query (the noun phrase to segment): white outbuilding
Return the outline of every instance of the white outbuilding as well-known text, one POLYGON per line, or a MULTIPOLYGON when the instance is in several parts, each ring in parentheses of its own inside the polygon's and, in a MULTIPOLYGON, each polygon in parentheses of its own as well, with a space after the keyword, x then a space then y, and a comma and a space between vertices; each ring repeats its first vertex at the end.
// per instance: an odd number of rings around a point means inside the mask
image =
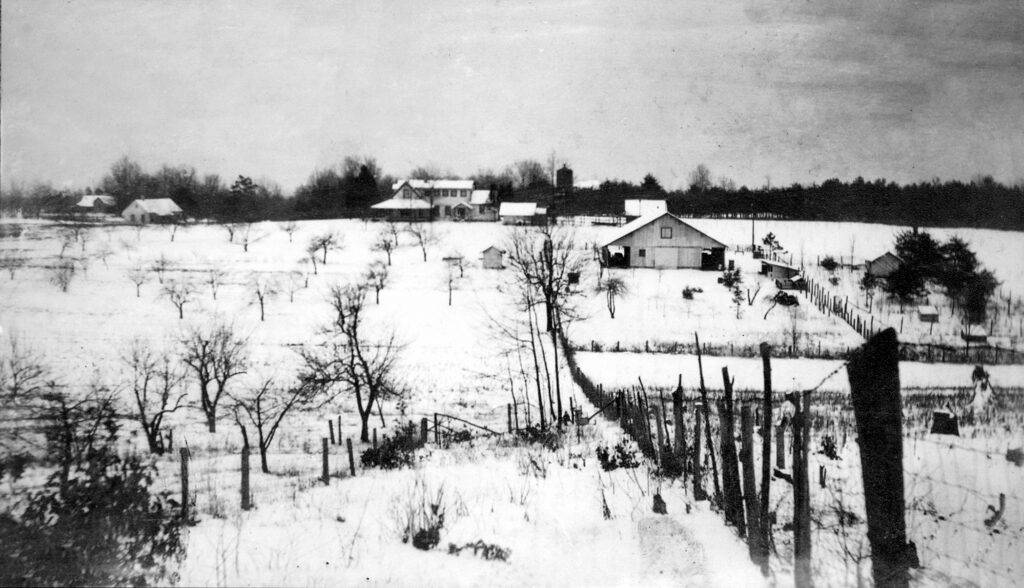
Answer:
POLYGON ((120 215, 129 222, 141 224, 180 221, 184 215, 182 210, 171 198, 160 198, 156 199, 136 199, 125 208, 120 215))

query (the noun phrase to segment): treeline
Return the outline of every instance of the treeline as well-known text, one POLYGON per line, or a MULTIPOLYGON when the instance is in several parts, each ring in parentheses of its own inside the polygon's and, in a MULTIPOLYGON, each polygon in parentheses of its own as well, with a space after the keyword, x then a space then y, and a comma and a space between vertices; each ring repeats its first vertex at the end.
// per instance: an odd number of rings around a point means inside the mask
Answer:
POLYGON ((690 216, 748 217, 752 215, 806 220, 870 222, 916 226, 963 226, 1015 230, 1024 230, 1024 185, 1007 186, 985 177, 966 182, 958 181, 918 183, 902 185, 883 180, 865 181, 862 177, 850 182, 831 179, 819 184, 750 189, 725 185, 690 186, 687 190, 668 192, 660 188, 652 176, 639 184, 620 181, 606 181, 597 189, 576 191, 572 198, 557 200, 552 207, 556 214, 621 214, 623 200, 631 198, 659 198, 667 200, 670 212, 690 216))
MULTIPOLYGON (((622 180, 606 180, 595 189, 575 189, 570 195, 554 189, 555 161, 553 155, 545 162, 524 158, 498 170, 484 169, 468 176, 478 188, 494 190, 495 201, 538 201, 548 204, 551 215, 622 214, 625 199, 654 198, 667 200, 670 212, 690 216, 737 217, 755 216, 805 220, 872 222, 918 226, 959 226, 1024 230, 1024 183, 1008 186, 995 181, 991 176, 980 176, 968 181, 926 182, 903 185, 881 179, 870 181, 859 178, 847 183, 833 178, 819 184, 748 188, 723 177, 716 180, 702 163, 690 173, 687 189, 667 191, 651 173, 638 183, 622 180)), ((190 217, 229 221, 246 221, 327 218, 369 215, 372 204, 390 197, 397 177, 385 173, 372 157, 345 157, 339 165, 316 170, 288 198, 274 181, 240 175, 230 185, 216 174, 201 175, 189 166, 163 166, 154 172, 145 172, 139 164, 125 157, 114 163, 97 186, 76 191, 57 191, 46 185, 15 186, 3 192, 0 204, 2 212, 35 216, 43 212, 71 213, 82 194, 97 193, 114 195, 118 212, 136 198, 172 198, 190 217)), ((429 166, 421 166, 400 177, 425 180, 443 178, 459 179, 457 175, 429 166)))

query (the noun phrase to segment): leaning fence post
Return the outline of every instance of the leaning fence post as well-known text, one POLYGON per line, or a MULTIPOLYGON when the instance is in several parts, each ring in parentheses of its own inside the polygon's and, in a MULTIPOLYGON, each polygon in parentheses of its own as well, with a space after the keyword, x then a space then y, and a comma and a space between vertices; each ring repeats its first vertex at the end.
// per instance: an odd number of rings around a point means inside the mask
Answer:
POLYGON ((766 556, 761 546, 762 534, 760 526, 762 521, 757 490, 754 461, 753 424, 752 412, 750 404, 744 404, 741 408, 741 445, 740 460, 742 464, 742 483, 746 512, 747 533, 749 554, 753 562, 764 568, 765 563, 762 558, 766 556))
POLYGON ((794 575, 795 585, 799 588, 809 587, 813 585, 811 571, 810 514, 809 486, 806 449, 808 442, 806 436, 809 431, 808 396, 802 393, 795 395, 794 401, 796 409, 793 419, 793 438, 792 445, 794 508, 794 575))
POLYGON ((251 509, 250 478, 250 448, 246 443, 241 450, 241 509, 246 511, 251 509))
POLYGON ((329 485, 330 480, 329 475, 329 452, 328 445, 329 439, 325 437, 322 440, 322 476, 321 478, 325 485, 329 485))
POLYGON ((872 337, 859 349, 852 353, 847 368, 859 444, 869 541, 872 555, 872 573, 876 586, 903 587, 908 585, 907 568, 914 555, 906 540, 902 432, 902 409, 898 365, 898 341, 894 330, 889 328, 872 337))
POLYGON ((724 391, 724 396, 719 402, 720 439, 722 462, 722 483, 727 521, 736 526, 741 538, 745 533, 745 526, 743 506, 739 475, 738 459, 734 437, 735 433, 734 423, 732 386, 727 367, 723 367, 722 371, 724 391))
POLYGON ((181 472, 181 518, 187 522, 190 516, 189 511, 190 502, 189 489, 189 463, 190 453, 187 447, 183 447, 179 449, 181 472))
POLYGON ((351 438, 347 438, 346 441, 350 469, 350 473, 353 477, 356 474, 354 456, 352 443, 351 438))

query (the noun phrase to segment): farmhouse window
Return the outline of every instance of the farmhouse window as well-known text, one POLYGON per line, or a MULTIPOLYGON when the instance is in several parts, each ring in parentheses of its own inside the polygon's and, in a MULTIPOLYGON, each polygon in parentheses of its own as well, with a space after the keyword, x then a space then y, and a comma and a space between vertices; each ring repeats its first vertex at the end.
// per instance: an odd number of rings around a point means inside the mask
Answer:
POLYGON ((638 256, 640 258, 645 258, 646 256, 646 250, 644 249, 639 249, 638 256))
POLYGON ((672 239, 672 227, 661 227, 660 232, 661 230, 661 239, 672 239))

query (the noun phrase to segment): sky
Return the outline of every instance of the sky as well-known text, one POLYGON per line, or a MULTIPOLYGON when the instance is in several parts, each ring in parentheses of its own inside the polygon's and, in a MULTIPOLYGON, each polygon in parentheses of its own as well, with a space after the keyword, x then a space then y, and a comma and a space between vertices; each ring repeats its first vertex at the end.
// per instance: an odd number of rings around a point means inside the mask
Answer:
POLYGON ((635 181, 652 172, 667 188, 683 187, 696 164, 705 163, 714 175, 752 186, 880 177, 900 182, 971 177, 982 172, 1008 182, 1024 181, 1024 5, 1019 1, 790 0, 654 2, 548 1, 304 2, 101 0, 3 0, 0 17, 0 183, 47 181, 58 187, 95 186, 114 161, 126 154, 151 171, 164 164, 193 166, 201 173, 269 178, 290 192, 315 170, 338 164, 346 155, 374 156, 386 173, 398 176, 426 164, 463 176, 525 158, 544 160, 553 152, 582 179, 618 178, 635 181))

